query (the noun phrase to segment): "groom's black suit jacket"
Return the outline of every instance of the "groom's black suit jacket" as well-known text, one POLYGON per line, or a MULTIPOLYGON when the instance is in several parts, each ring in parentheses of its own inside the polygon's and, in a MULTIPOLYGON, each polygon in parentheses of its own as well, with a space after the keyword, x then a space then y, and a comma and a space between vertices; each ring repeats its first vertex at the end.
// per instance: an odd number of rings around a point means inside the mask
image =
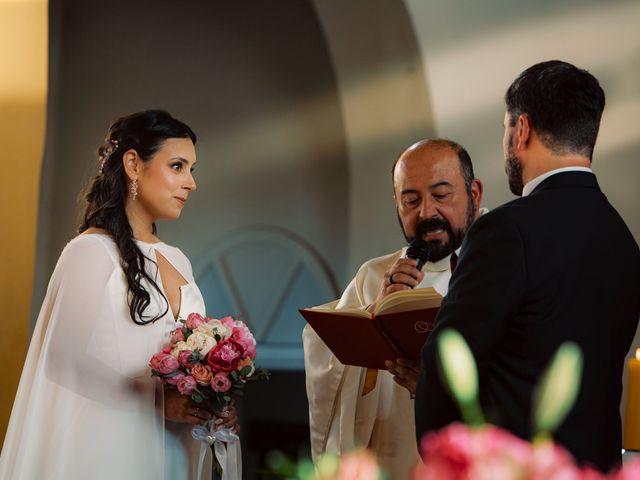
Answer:
POLYGON ((422 365, 415 406, 418 440, 426 432, 438 429, 461 417, 441 381, 435 340, 444 327, 453 327, 465 337, 478 363, 481 406, 491 421, 526 439, 530 439, 533 389, 559 345, 568 339, 576 342, 585 354, 582 382, 575 406, 553 437, 580 461, 607 471, 621 459, 621 422, 619 412, 623 364, 636 330, 640 309, 640 253, 636 242, 621 218, 600 190, 594 174, 574 171, 555 174, 543 181, 529 196, 516 199, 480 217, 470 229, 463 243, 458 263, 436 321, 436 327, 423 348, 422 365))

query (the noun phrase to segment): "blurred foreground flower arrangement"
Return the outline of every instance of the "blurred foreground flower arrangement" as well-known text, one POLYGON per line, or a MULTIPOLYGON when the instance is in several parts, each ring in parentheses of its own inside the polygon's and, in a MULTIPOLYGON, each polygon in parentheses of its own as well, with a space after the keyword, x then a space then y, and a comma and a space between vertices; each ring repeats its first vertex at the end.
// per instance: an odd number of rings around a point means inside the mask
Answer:
POLYGON ((329 453, 322 455, 315 466, 310 460, 303 460, 298 463, 292 461, 281 453, 277 451, 270 452, 267 459, 270 471, 271 477, 292 480, 388 480, 386 474, 381 470, 373 452, 367 449, 360 448, 344 454, 340 456, 329 453))
MULTIPOLYGON (((568 343, 561 345, 536 390, 533 416, 534 438, 531 443, 491 424, 486 424, 478 400, 478 381, 475 361, 463 337, 455 330, 444 330, 439 337, 439 352, 444 376, 457 403, 466 424, 454 423, 437 432, 426 435, 420 443, 423 461, 414 471, 413 480, 640 480, 640 458, 626 464, 619 470, 605 475, 594 468, 577 466, 569 452, 553 442, 551 435, 562 423, 574 404, 580 383, 582 368, 582 355, 576 344, 568 343)), ((382 480, 388 478, 379 466, 372 452, 363 448, 339 456, 324 454, 314 466, 308 459, 296 464, 277 452, 271 452, 268 462, 274 478, 301 480, 382 480)))

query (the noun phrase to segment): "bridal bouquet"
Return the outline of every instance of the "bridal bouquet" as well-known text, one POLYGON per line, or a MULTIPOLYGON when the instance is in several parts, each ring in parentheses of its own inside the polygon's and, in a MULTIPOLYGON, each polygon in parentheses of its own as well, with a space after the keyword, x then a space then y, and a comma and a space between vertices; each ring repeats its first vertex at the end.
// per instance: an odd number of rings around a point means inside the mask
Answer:
MULTIPOLYGON (((245 384, 250 381, 268 378, 269 372, 263 369, 257 369, 254 363, 256 356, 256 342, 251 332, 244 323, 229 316, 219 319, 203 316, 197 313, 191 313, 187 318, 177 320, 182 325, 172 332, 170 345, 151 357, 149 364, 152 370, 152 375, 157 377, 170 388, 176 388, 182 395, 189 396, 194 402, 220 414, 226 406, 231 405, 235 396, 241 396, 245 384)), ((199 425, 192 430, 193 437, 202 442, 199 470, 201 472, 207 445, 213 445, 217 463, 216 468, 222 471, 223 477, 240 478, 241 474, 237 469, 241 467, 239 439, 231 429, 215 430, 213 420, 204 427, 199 425), (225 476, 225 464, 232 464, 230 470, 234 470, 233 464, 238 466, 235 473, 225 476)))

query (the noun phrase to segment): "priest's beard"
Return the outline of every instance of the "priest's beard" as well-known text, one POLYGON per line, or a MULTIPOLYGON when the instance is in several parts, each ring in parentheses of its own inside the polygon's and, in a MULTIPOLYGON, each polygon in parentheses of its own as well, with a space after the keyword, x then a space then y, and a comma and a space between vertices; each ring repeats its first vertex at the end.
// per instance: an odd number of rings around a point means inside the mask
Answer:
POLYGON ((523 182, 523 171, 521 162, 514 153, 512 146, 512 136, 510 136, 506 154, 505 172, 507 173, 509 187, 512 193, 518 196, 522 196, 524 183, 523 182))
POLYGON ((408 243, 414 240, 416 236, 423 237, 430 229, 437 228, 441 228, 448 233, 448 241, 434 240, 430 240, 426 241, 428 249, 427 261, 432 262, 436 262, 448 256, 461 245, 465 235, 475 218, 475 210, 471 195, 468 195, 468 202, 466 219, 466 223, 462 228, 456 229, 444 218, 436 217, 420 220, 416 225, 416 232, 413 236, 405 230, 398 212, 396 212, 404 237, 408 243))

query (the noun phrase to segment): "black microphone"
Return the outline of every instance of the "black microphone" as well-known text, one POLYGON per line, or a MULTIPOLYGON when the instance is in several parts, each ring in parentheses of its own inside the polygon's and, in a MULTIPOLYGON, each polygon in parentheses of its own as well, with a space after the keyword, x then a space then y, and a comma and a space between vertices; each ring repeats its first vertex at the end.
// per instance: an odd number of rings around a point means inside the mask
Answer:
POLYGON ((427 260, 428 256, 428 252, 429 248, 427 242, 420 237, 417 237, 409 243, 406 252, 406 257, 417 260, 416 269, 421 270, 427 260))

